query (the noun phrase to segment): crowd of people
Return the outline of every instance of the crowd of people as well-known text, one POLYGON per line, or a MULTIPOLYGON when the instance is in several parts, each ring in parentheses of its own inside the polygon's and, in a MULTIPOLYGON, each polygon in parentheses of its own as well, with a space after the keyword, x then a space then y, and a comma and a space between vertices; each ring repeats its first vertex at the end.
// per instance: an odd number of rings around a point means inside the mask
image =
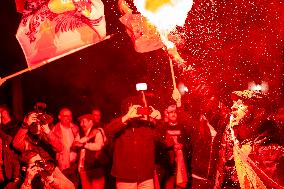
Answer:
POLYGON ((169 104, 162 114, 156 108, 146 103, 144 98, 137 96, 127 98, 122 104, 122 116, 114 119, 107 124, 102 124, 101 119, 102 112, 97 107, 90 112, 77 118, 79 124, 74 123, 71 109, 62 107, 58 115, 58 123, 54 124, 54 117, 44 111, 45 105, 37 102, 36 108, 26 115, 23 121, 15 121, 11 116, 11 112, 7 106, 0 106, 1 123, 0 138, 0 188, 63 188, 102 189, 106 188, 129 189, 173 189, 190 188, 194 189, 233 188, 284 188, 284 178, 283 117, 283 109, 279 109, 278 114, 270 114, 264 105, 267 100, 264 94, 258 91, 234 91, 232 97, 233 105, 230 111, 222 107, 213 107, 209 105, 196 116, 192 116, 184 108, 181 102, 181 97, 178 91, 174 91, 173 96, 175 103, 169 104))

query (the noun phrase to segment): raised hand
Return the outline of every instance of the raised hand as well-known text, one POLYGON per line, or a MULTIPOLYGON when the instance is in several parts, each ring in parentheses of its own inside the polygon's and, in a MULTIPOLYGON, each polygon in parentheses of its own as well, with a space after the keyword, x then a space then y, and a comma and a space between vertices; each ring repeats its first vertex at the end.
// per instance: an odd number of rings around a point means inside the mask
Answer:
POLYGON ((176 102, 177 107, 180 107, 181 105, 181 95, 178 89, 175 87, 172 94, 172 97, 176 102))
POLYGON ((37 116, 37 114, 36 113, 32 113, 28 115, 29 116, 25 118, 24 122, 28 124, 26 125, 32 125, 30 124, 34 123, 38 121, 37 116))
POLYGON ((151 105, 150 107, 152 110, 151 114, 149 116, 154 119, 161 119, 161 114, 158 110, 154 109, 151 105))
POLYGON ((83 144, 87 142, 88 142, 89 138, 86 136, 84 137, 83 137, 78 141, 82 144, 83 144))
POLYGON ((42 169, 37 166, 33 165, 31 166, 29 166, 27 170, 26 179, 27 180, 31 182, 34 177, 37 173, 40 173, 38 172, 42 169))
POLYGON ((50 129, 48 125, 49 124, 44 124, 46 125, 41 125, 40 127, 43 132, 47 134, 51 133, 50 132, 50 129))
POLYGON ((141 117, 141 115, 137 113, 137 108, 139 107, 143 107, 139 105, 133 105, 129 107, 129 110, 126 115, 122 117, 122 122, 124 123, 131 119, 141 117))

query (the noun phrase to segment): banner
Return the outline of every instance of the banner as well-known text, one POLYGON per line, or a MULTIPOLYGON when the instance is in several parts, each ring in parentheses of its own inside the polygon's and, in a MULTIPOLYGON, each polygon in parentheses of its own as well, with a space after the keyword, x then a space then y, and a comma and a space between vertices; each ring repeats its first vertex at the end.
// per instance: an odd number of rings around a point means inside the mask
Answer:
POLYGON ((35 0, 27 0, 25 6, 22 19, 17 32, 16 36, 24 52, 28 66, 31 67, 44 62, 49 62, 57 59, 104 40, 106 37, 106 26, 104 14, 104 4, 99 0, 35 0))

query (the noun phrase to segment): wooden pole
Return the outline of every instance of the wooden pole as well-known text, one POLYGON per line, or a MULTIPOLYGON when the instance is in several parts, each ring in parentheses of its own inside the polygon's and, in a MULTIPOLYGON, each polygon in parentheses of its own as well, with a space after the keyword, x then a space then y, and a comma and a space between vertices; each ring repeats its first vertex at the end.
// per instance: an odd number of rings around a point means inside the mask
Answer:
POLYGON ((170 63, 171 73, 173 84, 173 88, 176 89, 177 89, 175 77, 173 65, 172 60, 173 59, 169 58, 170 63))
MULTIPOLYGON (((0 86, 6 81, 9 79, 13 78, 26 72, 31 71, 40 67, 53 61, 68 55, 83 49, 93 45, 97 43, 99 43, 97 42, 95 43, 89 44, 75 49, 71 50, 66 53, 63 54, 47 60, 37 64, 33 66, 29 66, 28 68, 22 70, 10 75, 3 78, 0 78, 0 86)), ((100 42, 111 38, 114 35, 108 35, 100 41, 100 42)))
POLYGON ((145 95, 144 91, 140 91, 142 92, 142 96, 144 104, 145 107, 149 107, 148 106, 145 95))
POLYGON ((13 78, 26 72, 31 71, 44 65, 48 63, 51 63, 46 61, 45 61, 43 62, 38 64, 34 66, 30 67, 27 68, 22 70, 10 75, 0 79, 0 85, 1 85, 6 81, 9 79, 13 78))

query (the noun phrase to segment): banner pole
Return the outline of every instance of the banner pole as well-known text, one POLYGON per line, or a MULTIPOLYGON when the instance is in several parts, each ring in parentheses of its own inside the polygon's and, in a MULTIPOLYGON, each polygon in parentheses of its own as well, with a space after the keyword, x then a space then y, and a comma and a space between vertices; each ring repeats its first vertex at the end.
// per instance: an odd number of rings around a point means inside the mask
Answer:
MULTIPOLYGON (((98 43, 94 43, 86 45, 82 47, 81 47, 71 50, 68 52, 53 58, 43 61, 42 62, 37 64, 33 66, 29 66, 29 67, 15 73, 7 76, 3 78, 0 77, 0 86, 6 81, 9 79, 13 78, 22 74, 26 72, 31 71, 40 67, 53 61, 61 58, 68 55, 78 51, 86 48, 93 45, 99 43, 97 42, 98 43)), ((105 40, 109 39, 115 35, 113 34, 106 36, 105 38, 100 41, 100 42, 105 40)))

